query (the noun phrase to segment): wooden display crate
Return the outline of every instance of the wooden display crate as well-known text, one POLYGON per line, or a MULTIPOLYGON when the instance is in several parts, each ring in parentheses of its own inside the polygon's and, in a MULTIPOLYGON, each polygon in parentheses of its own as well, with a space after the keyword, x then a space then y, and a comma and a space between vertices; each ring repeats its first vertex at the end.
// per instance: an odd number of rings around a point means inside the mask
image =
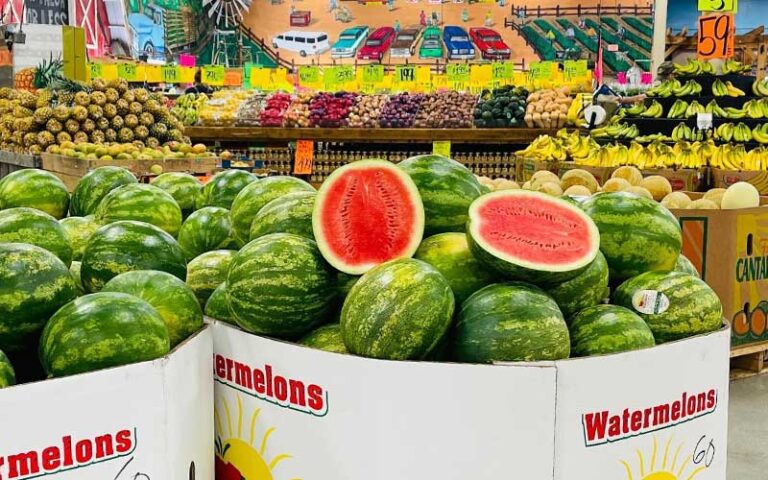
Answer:
POLYGON ((28 168, 35 168, 39 166, 39 158, 30 154, 20 154, 4 151, 0 151, 0 179, 17 170, 28 168))
POLYGON ((743 181, 754 185, 758 190, 761 195, 768 195, 768 172, 764 171, 744 171, 724 170, 717 168, 711 168, 712 178, 712 183, 715 188, 726 188, 735 183, 743 181))

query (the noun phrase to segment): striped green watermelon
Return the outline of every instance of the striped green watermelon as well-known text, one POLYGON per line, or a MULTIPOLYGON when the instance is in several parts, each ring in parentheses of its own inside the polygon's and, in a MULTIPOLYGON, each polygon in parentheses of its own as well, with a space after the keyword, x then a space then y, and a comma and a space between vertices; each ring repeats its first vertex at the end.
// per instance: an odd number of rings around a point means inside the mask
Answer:
POLYGON ((38 246, 50 251, 62 260, 68 268, 72 260, 73 252, 63 227, 53 217, 39 210, 22 207, 18 207, 0 211, 0 242, 7 242, 26 243, 38 246))
POLYGON ((232 227, 228 210, 218 207, 205 207, 192 213, 183 223, 178 235, 178 242, 187 258, 192 259, 206 252, 219 249, 235 248, 236 244, 233 238, 232 227))
POLYGON ((568 358, 570 353, 570 342, 568 328, 562 314, 554 300, 542 290, 532 285, 520 282, 509 282, 486 286, 467 299, 462 306, 454 333, 453 344, 453 359, 461 362, 486 363, 501 361, 532 361, 555 360, 568 358))
POLYGON ((229 307, 226 291, 227 287, 225 283, 221 283, 213 292, 206 302, 204 311, 205 315, 211 318, 235 325, 237 324, 229 307))
POLYGON ((335 272, 323 259, 314 241, 292 234, 269 234, 249 243, 233 258, 227 277, 227 296, 230 307, 239 325, 248 332, 280 337, 299 337, 318 325, 324 323, 335 305, 335 272))
POLYGON ((613 294, 612 303, 625 307, 635 312, 646 321, 654 335, 657 343, 663 343, 717 330, 722 324, 722 305, 717 295, 704 281, 692 275, 679 272, 647 272, 623 282, 613 294))
POLYGON ((65 217, 68 211, 70 199, 68 191, 63 182, 55 175, 47 171, 36 169, 23 169, 11 173, 0 180, 0 209, 5 209, 17 207, 26 207, 38 209, 58 219, 65 217))
POLYGON ((233 250, 214 250, 202 254, 189 261, 187 268, 187 274, 186 283, 192 290, 202 305, 204 305, 210 296, 217 287, 226 280, 227 274, 232 260, 237 252, 233 250))
POLYGON ((348 353, 342 337, 341 329, 339 324, 334 323, 320 327, 300 339, 297 343, 312 348, 331 352, 344 354, 348 353))
POLYGON ((82 255, 86 244, 92 234, 101 226, 96 221, 94 216, 90 215, 85 217, 69 217, 61 219, 59 222, 63 229, 67 239, 72 249, 72 259, 78 261, 82 259, 82 255))
POLYGON ((195 177, 189 174, 181 172, 168 172, 153 178, 150 184, 164 190, 172 196, 181 209, 183 218, 187 218, 196 208, 196 201, 203 187, 202 183, 195 177))
POLYGON ((126 272, 115 277, 105 284, 101 292, 116 292, 130 294, 142 299, 155 308, 162 318, 167 328, 171 349, 203 327, 203 312, 197 299, 192 291, 185 283, 169 273, 158 271, 147 270, 126 272))
POLYGON ((98 206, 104 196, 112 190, 124 185, 137 183, 137 179, 130 171, 120 167, 112 166, 105 166, 94 169, 81 178, 73 192, 70 207, 70 214, 73 216, 85 216, 95 214, 98 206))
POLYGON ((701 277, 698 271, 691 261, 687 257, 681 253, 677 260, 674 271, 691 274, 697 277, 701 277))
POLYGON ((542 193, 523 190, 503 190, 484 195, 475 200, 470 207, 467 234, 471 252, 478 260, 509 279, 520 280, 548 287, 577 277, 594 261, 600 246, 600 236, 594 222, 579 208, 565 201, 542 193))
POLYGON ((611 305, 595 305, 579 311, 571 320, 570 329, 573 356, 588 356, 608 354, 653 347, 655 343, 653 334, 643 319, 631 311, 623 307, 611 305))
POLYGON ((435 268, 423 261, 412 259, 398 259, 375 267, 362 276, 352 288, 344 303, 341 314, 341 327, 344 343, 351 353, 367 357, 395 360, 423 359, 439 344, 450 328, 454 311, 454 297, 448 282, 435 268))
POLYGON ((259 210, 251 224, 249 238, 252 240, 271 233, 291 233, 311 239, 315 239, 312 228, 312 215, 316 192, 312 191, 302 191, 287 194, 272 200, 259 210))
POLYGON ((470 170, 457 161, 438 155, 421 155, 413 157, 401 162, 398 166, 410 175, 417 186, 424 205, 425 215, 425 235, 431 235, 442 232, 463 232, 467 224, 469 206, 478 197, 484 193, 480 183, 470 170))
POLYGON ((435 235, 424 240, 417 251, 414 258, 425 261, 437 269, 448 281, 453 291, 458 306, 473 293, 481 288, 494 282, 496 275, 487 267, 479 263, 470 252, 466 234, 450 232, 435 235))
POLYGON ((202 189, 196 200, 196 210, 208 206, 214 206, 224 208, 228 210, 232 208, 232 203, 240 191, 247 185, 259 179, 256 176, 248 172, 240 170, 225 170, 214 175, 210 180, 202 189))
POLYGON ((548 289, 548 293, 554 298, 567 320, 578 311, 598 304, 607 297, 606 293, 609 283, 609 274, 608 265, 603 254, 599 251, 596 258, 583 273, 572 279, 548 289))
POLYGON ((48 251, 32 245, 16 243, 0 243, 0 349, 10 352, 24 348, 25 343, 39 333, 50 316, 63 305, 77 297, 77 289, 68 269, 58 258, 48 251))
POLYGON ((150 304, 135 296, 122 293, 105 292, 87 295, 70 302, 57 311, 46 325, 40 340, 40 360, 49 376, 60 377, 160 358, 170 351, 169 334, 161 316, 150 304))
POLYGON ((15 385, 16 383, 16 377, 14 369, 10 361, 6 355, 0 350, 0 389, 15 385))
POLYGON ((98 292, 110 280, 121 273, 137 270, 156 270, 168 272, 183 280, 186 278, 186 263, 184 255, 176 240, 164 231, 148 223, 132 221, 120 221, 103 226, 94 233, 84 251, 81 269, 81 279, 87 292, 98 292))
POLYGON ((269 202, 286 194, 294 192, 315 192, 314 187, 300 179, 288 176, 273 176, 250 184, 241 190, 232 203, 231 214, 233 228, 236 241, 242 246, 247 243, 250 235, 251 225, 260 210, 269 202))
POLYGON ((98 222, 105 224, 123 220, 131 220, 149 223, 158 227, 175 237, 181 228, 182 220, 181 209, 171 195, 159 188, 146 184, 129 184, 117 188, 108 193, 102 200, 95 215, 98 222))
POLYGON ((78 297, 85 294, 85 290, 82 283, 81 276, 81 267, 82 265, 80 261, 73 261, 70 266, 69 270, 76 285, 78 293, 78 297))
POLYGON ((681 230, 677 220, 667 209, 655 201, 626 192, 601 193, 591 197, 582 206, 598 226, 600 233, 600 249, 604 254, 608 263, 612 280, 623 280, 648 271, 668 272, 674 268, 680 253, 682 241, 681 230))

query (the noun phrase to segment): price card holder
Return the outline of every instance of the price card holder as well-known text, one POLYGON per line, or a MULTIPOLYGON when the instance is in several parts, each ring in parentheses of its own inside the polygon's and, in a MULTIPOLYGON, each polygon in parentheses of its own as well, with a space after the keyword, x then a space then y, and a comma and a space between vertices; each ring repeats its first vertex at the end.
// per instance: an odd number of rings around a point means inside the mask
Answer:
POLYGON ((514 72, 514 65, 510 62, 495 62, 491 64, 491 79, 495 81, 503 82, 512 80, 514 72))
POLYGON ((301 85, 308 84, 314 84, 318 82, 320 77, 320 73, 318 67, 310 66, 304 67, 299 67, 299 80, 301 85))
POLYGON ((102 63, 91 63, 89 64, 90 78, 92 79, 99 78, 103 78, 103 73, 104 67, 102 63))
POLYGON ((713 113, 697 113, 697 128, 700 130, 708 130, 713 128, 713 113))
POLYGON ((433 141, 433 154, 442 156, 450 158, 451 152, 451 141, 433 141))
POLYGON ((566 60, 564 63, 564 75, 566 80, 570 81, 574 79, 578 79, 586 77, 587 73, 587 60, 566 60))
POLYGON ((385 74, 383 65, 367 65, 362 68, 362 82, 365 84, 374 84, 381 83, 384 79, 384 74, 385 74))
POLYGON ((216 65, 214 66, 208 66, 202 67, 202 72, 201 74, 203 83, 214 86, 224 86, 225 70, 224 66, 216 65))
POLYGON ((447 79, 449 83, 465 83, 469 81, 470 77, 470 66, 467 64, 447 64, 446 67, 446 73, 447 79))
POLYGON ((154 83, 152 84, 163 83, 162 70, 161 66, 149 65, 144 66, 145 74, 145 81, 148 83, 154 83))
POLYGON ((738 0, 698 0, 698 10, 706 12, 726 12, 737 13, 738 9, 738 0))
POLYGON ((552 62, 534 62, 530 64, 530 75, 533 81, 545 80, 551 78, 552 74, 552 62))
POLYGON ((734 15, 731 13, 721 13, 723 14, 703 15, 698 19, 697 54, 698 58, 704 60, 718 58, 732 58, 734 51, 735 32, 734 15))
POLYGON ((179 66, 162 66, 162 81, 165 83, 171 83, 173 84, 180 83, 181 79, 181 74, 179 66))
POLYGON ((298 175, 311 175, 313 166, 314 148, 314 144, 312 140, 297 140, 296 143, 294 169, 293 174, 298 175))
POLYGON ((137 65, 130 63, 122 63, 117 66, 118 73, 118 77, 126 80, 130 82, 137 81, 137 65))
POLYGON ((224 85, 229 86, 242 86, 243 82, 243 73, 242 69, 238 68, 232 68, 225 71, 224 81, 224 85))

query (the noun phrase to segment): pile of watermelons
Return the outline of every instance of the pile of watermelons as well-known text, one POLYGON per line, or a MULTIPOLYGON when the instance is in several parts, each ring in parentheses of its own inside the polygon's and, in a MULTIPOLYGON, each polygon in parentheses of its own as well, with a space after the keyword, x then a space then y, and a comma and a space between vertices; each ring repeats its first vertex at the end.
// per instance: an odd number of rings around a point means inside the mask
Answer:
POLYGON ((162 174, 150 184, 140 184, 128 170, 100 166, 82 178, 71 197, 57 176, 35 169, 18 171, 0 180, 0 349, 9 356, 0 355, 0 387, 14 383, 12 364, 27 379, 73 374, 160 357, 201 327, 204 314, 261 335, 292 340, 318 349, 385 359, 423 359, 474 362, 550 360, 639 349, 719 329, 721 318, 720 301, 680 254, 681 234, 673 215, 658 203, 627 193, 601 193, 581 203, 522 190, 488 192, 464 166, 447 158, 429 155, 411 158, 397 165, 381 160, 357 161, 335 171, 318 190, 295 177, 259 178, 237 169, 218 173, 205 186, 186 174, 162 174))
POLYGON ((512 128, 525 126, 524 120, 529 92, 523 87, 508 85, 492 90, 483 90, 474 112, 474 123, 477 128, 512 128))

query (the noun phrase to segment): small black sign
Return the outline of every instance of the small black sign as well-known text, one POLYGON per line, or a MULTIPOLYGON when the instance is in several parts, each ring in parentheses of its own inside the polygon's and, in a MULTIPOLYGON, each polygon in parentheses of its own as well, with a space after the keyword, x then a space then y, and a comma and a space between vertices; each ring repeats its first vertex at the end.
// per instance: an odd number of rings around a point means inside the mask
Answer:
POLYGON ((38 24, 64 25, 69 25, 68 12, 68 0, 26 0, 25 3, 26 10, 24 20, 25 23, 38 24))

